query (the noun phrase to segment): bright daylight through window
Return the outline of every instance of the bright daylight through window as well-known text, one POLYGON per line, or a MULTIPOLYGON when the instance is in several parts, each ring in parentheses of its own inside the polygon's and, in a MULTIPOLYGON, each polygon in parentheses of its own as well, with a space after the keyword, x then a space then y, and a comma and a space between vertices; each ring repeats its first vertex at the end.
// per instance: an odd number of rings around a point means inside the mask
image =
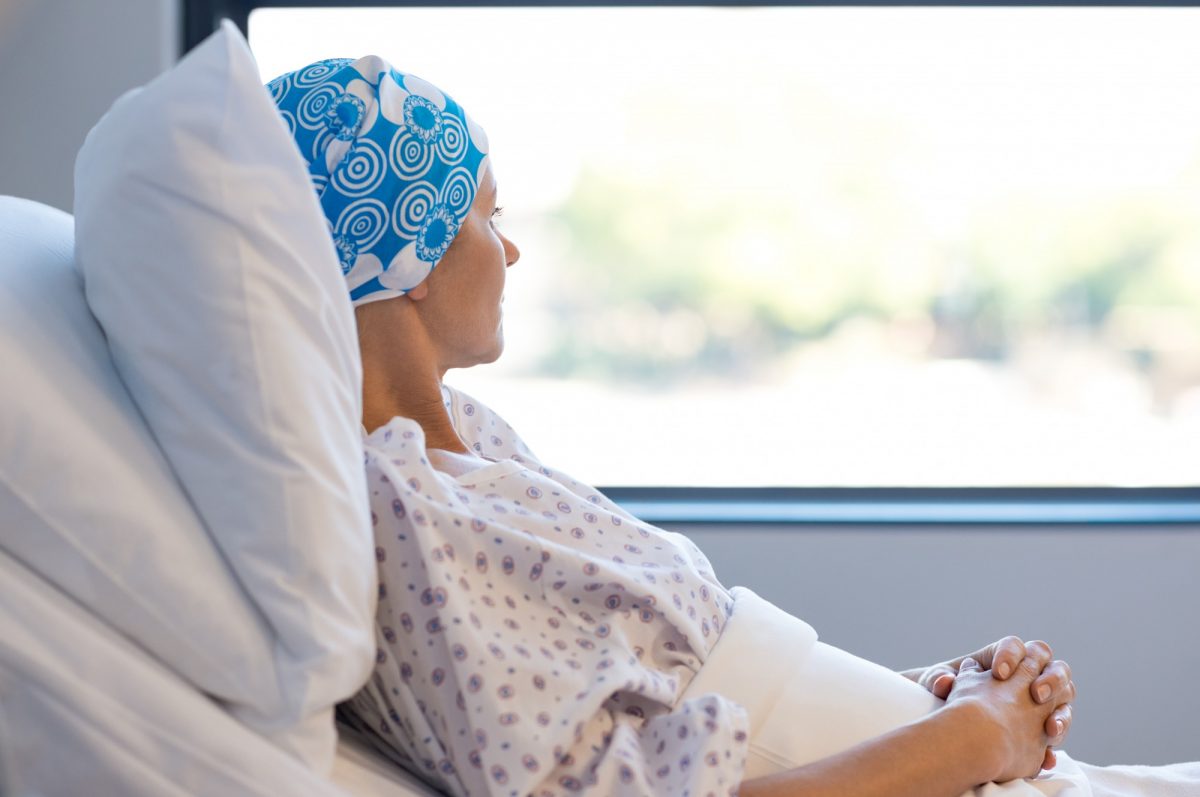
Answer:
POLYGON ((488 132, 505 215, 500 222, 524 253, 509 275, 505 306, 508 351, 498 364, 449 374, 447 381, 484 400, 513 422, 543 459, 598 484, 864 486, 1183 485, 1200 483, 1200 41, 1200 8, 720 8, 260 9, 250 16, 251 41, 265 80, 319 58, 375 54, 448 90, 488 132))

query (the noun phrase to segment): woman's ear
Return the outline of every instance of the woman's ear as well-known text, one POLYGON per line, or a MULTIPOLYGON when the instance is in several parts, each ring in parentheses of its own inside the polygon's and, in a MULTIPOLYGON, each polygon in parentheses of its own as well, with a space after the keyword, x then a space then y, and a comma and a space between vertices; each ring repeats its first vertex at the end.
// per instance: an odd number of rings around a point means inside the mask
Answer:
POLYGON ((428 278, 410 290, 405 294, 408 298, 414 301, 422 301, 428 294, 428 278))

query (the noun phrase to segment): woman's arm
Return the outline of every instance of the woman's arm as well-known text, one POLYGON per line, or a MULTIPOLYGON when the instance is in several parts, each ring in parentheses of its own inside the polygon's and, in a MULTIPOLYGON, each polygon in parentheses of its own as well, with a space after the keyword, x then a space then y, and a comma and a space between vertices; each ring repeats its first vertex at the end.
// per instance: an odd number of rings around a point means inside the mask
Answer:
POLYGON ((990 759, 996 754, 990 750, 986 724, 978 718, 976 706, 962 705, 941 710, 921 720, 870 740, 843 752, 799 768, 743 782, 738 797, 823 797, 827 795, 862 797, 958 797, 979 783, 989 781, 988 772, 1000 770, 990 759))
POLYGON ((1045 666, 1044 656, 1033 655, 1023 660, 1010 680, 1001 682, 982 672, 977 661, 965 659, 946 707, 913 723, 816 762, 770 776, 744 781, 738 794, 745 797, 957 797, 981 783, 1037 775, 1047 742, 1043 726, 1054 705, 1038 705, 1029 694, 1029 687, 1045 666))

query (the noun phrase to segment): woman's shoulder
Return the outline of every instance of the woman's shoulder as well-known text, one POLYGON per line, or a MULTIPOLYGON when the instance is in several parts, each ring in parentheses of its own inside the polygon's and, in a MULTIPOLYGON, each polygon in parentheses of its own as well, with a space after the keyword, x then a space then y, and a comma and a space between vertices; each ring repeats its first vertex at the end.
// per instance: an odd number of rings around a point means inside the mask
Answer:
POLYGON ((468 446, 479 455, 494 460, 511 459, 537 469, 540 463, 529 447, 510 423, 489 406, 466 393, 443 383, 442 390, 443 398, 452 422, 459 435, 468 446))

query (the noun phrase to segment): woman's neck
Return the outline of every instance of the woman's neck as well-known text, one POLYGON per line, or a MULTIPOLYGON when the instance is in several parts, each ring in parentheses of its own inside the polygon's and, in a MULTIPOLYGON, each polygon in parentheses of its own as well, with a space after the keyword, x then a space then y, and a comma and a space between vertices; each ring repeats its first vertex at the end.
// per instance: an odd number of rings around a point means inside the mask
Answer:
POLYGON ((455 430, 443 401, 439 384, 434 392, 406 390, 402 391, 391 390, 381 393, 371 393, 364 383, 364 424, 369 431, 387 423, 394 417, 401 416, 416 421, 421 427, 425 436, 426 448, 462 453, 467 453, 468 449, 455 430))
POLYGON ((363 367, 363 423, 369 432, 387 423, 394 417, 401 416, 417 421, 424 433, 427 447, 462 453, 469 452, 454 428, 443 399, 441 381, 445 371, 437 365, 430 346, 426 345, 417 330, 383 339, 367 335, 360 338, 363 367))

